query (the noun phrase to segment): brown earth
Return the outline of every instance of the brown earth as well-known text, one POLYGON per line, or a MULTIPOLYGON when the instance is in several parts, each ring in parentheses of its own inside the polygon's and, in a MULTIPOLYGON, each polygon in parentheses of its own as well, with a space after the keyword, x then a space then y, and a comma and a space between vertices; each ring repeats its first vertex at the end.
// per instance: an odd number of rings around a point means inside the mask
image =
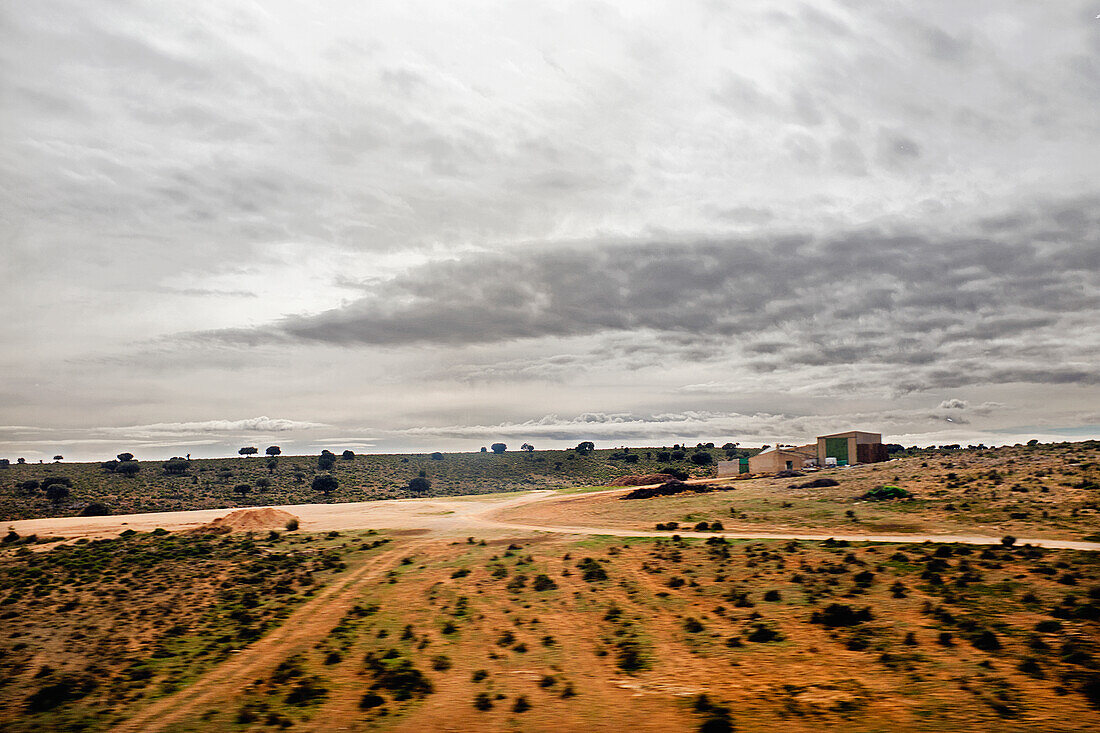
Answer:
MULTIPOLYGON (((935 547, 828 548, 770 543, 735 543, 725 557, 714 546, 637 540, 621 544, 604 540, 578 542, 552 537, 537 543, 515 536, 508 545, 409 539, 369 561, 297 611, 275 632, 246 648, 188 688, 153 704, 116 730, 137 731, 266 730, 277 720, 292 720, 294 730, 494 731, 695 731, 705 718, 692 704, 699 693, 731 709, 737 731, 820 731, 1091 730, 1100 718, 1080 692, 1081 677, 1054 654, 1038 654, 1040 674, 1027 674, 1016 667, 1030 655, 1028 633, 1065 592, 1055 578, 1036 574, 1027 585, 1041 604, 1021 606, 1015 577, 1058 561, 1095 584, 1097 567, 1085 556, 1055 552, 1033 561, 995 551, 993 559, 979 559, 978 552, 947 558, 946 576, 980 570, 982 584, 942 594, 922 587, 917 562, 935 547), (384 688, 382 707, 362 708, 359 701, 374 688, 363 656, 391 652, 428 677, 433 692, 403 702, 384 688), (294 655, 328 693, 312 705, 300 707, 284 702, 294 683, 276 682, 272 672, 294 655), (810 622, 812 612, 834 602, 872 607, 875 619, 857 627, 832 629, 810 622), (1003 648, 985 652, 968 641, 967 622, 995 628, 1003 648), (586 582, 578 566, 586 556, 594 558, 610 577, 586 582), (638 668, 623 669, 623 640, 635 640, 641 656, 638 668), (784 637, 771 643, 754 642, 749 636, 762 623, 784 637), (928 604, 949 606, 957 622, 945 622, 928 614, 928 604), (868 589, 851 588, 855 572, 875 573, 868 589), (356 603, 378 605, 378 611, 362 618, 348 612, 356 603), (535 592, 530 581, 541 572, 557 587, 535 592), (492 709, 478 711, 472 704, 479 693, 486 693, 492 709), (747 590, 752 605, 742 608, 729 594, 747 590), (259 717, 247 726, 234 721, 251 708, 259 717), (942 630, 956 636, 950 647, 936 642, 942 630), (519 713, 514 705, 522 695, 532 707, 519 713), (840 563, 848 565, 842 576, 824 571, 840 563), (890 589, 896 580, 906 588, 900 599, 890 589), (762 599, 768 589, 780 593, 774 601, 762 599), (488 676, 476 682, 473 672, 484 669, 488 676), (563 698, 567 684, 577 695, 563 698), (900 549, 909 560, 892 559, 900 549)), ((1077 638, 1091 651, 1094 622, 1064 621, 1065 633, 1045 636, 1049 644, 1077 638)))

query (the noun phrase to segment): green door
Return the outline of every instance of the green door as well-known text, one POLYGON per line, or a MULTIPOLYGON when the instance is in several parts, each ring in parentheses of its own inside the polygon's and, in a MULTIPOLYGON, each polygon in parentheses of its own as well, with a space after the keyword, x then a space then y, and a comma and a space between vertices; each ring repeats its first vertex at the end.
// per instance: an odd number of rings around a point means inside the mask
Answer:
POLYGON ((848 438, 825 438, 825 451, 826 457, 836 457, 838 465, 847 465, 849 461, 848 450, 848 438))

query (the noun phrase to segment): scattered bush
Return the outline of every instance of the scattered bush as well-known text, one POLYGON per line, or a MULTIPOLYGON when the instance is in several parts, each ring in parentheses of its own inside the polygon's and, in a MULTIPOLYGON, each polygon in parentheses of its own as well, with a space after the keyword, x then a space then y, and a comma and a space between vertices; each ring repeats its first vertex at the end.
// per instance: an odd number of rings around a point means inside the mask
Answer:
POLYGON ((913 498, 911 492, 897 486, 887 485, 882 485, 867 492, 860 497, 860 499, 870 501, 876 501, 902 499, 906 499, 913 498))
POLYGON ((80 513, 81 516, 107 516, 111 514, 109 507, 101 502, 92 502, 85 506, 80 513))

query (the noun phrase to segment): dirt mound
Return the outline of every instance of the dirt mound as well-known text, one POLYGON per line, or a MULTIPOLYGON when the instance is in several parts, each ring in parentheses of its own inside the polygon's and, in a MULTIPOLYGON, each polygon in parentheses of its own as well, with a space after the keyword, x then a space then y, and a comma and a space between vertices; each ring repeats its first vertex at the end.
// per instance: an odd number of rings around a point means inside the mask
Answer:
POLYGON ((271 508, 262 508, 260 509, 241 509, 214 520, 201 528, 207 530, 236 532, 280 529, 284 529, 289 521, 298 519, 296 516, 285 511, 271 508))
POLYGON ((674 480, 676 478, 670 474, 658 473, 652 474, 621 476, 611 481, 605 485, 612 486, 636 486, 660 484, 674 480))

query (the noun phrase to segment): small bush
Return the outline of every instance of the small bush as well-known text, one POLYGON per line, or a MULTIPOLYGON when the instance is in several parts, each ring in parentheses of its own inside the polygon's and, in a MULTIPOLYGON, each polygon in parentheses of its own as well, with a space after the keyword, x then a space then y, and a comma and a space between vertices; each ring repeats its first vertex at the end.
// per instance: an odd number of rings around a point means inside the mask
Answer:
POLYGON ((547 574, 540 574, 535 577, 532 587, 536 591, 546 591, 556 589, 558 586, 547 574))

